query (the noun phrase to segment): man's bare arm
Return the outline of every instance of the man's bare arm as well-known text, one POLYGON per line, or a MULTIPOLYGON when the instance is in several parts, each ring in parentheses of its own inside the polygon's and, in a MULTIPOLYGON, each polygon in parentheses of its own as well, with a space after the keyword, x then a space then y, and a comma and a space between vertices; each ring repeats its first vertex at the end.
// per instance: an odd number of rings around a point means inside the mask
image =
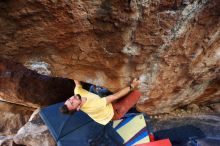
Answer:
MULTIPOLYGON (((126 87, 117 92, 112 95, 110 95, 106 97, 105 96, 107 103, 107 104, 111 103, 116 100, 124 96, 130 92, 131 90, 129 85, 128 87, 126 87)), ((138 87, 140 83, 140 80, 139 80, 135 78, 132 82, 131 85, 131 86, 133 89, 138 87)))
POLYGON ((81 85, 80 81, 76 80, 74 80, 76 86, 80 86, 81 85))

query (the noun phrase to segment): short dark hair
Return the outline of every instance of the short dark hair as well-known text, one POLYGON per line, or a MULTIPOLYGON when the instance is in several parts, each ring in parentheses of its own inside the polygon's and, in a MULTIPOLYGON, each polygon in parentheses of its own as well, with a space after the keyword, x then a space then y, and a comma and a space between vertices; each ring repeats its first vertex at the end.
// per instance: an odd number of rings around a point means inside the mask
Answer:
POLYGON ((81 101, 81 95, 80 94, 76 94, 76 97, 77 95, 80 99, 81 101))
POLYGON ((67 106, 65 104, 61 107, 60 108, 60 112, 62 112, 64 114, 73 114, 77 111, 75 110, 69 110, 67 106))

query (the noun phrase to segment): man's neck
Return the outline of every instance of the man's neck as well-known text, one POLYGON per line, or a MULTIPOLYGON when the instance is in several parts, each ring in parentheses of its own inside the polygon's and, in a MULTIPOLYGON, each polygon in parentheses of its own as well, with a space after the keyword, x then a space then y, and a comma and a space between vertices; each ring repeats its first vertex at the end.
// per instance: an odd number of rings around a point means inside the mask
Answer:
POLYGON ((81 97, 82 103, 81 101, 81 105, 82 107, 83 103, 84 105, 87 100, 87 98, 85 97, 81 97))

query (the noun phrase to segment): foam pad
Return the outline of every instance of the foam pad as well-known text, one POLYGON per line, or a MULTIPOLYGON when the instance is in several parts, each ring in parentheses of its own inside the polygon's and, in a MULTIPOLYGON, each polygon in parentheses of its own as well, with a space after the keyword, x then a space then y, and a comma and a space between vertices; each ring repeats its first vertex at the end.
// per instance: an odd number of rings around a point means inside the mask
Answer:
POLYGON ((113 122, 113 127, 123 139, 124 141, 124 145, 129 146, 136 144, 138 144, 150 142, 149 136, 147 130, 146 123, 143 114, 137 114, 139 115, 133 114, 129 115, 128 113, 127 116, 120 120, 117 120, 113 122))
POLYGON ((112 128, 110 124, 105 125, 105 126, 98 123, 93 120, 85 113, 81 111, 79 111, 72 115, 68 115, 62 114, 59 110, 59 108, 65 103, 60 103, 41 109, 40 114, 41 117, 47 126, 51 134, 54 138, 57 143, 58 146, 72 146, 74 143, 74 146, 89 146, 93 145, 93 143, 99 144, 116 145, 121 145, 123 142, 123 140, 117 132, 112 128))
POLYGON ((172 146, 172 145, 169 139, 162 139, 164 140, 160 140, 148 143, 140 144, 134 145, 137 146, 172 146))

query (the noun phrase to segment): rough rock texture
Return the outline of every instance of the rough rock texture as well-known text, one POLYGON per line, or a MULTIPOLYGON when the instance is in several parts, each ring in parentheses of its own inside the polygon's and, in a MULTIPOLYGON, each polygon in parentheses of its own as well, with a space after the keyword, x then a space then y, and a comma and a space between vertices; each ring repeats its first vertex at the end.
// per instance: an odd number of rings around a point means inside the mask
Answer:
MULTIPOLYGON (((176 108, 188 105, 189 103, 204 104, 208 104, 220 101, 220 38, 220 0, 118 0, 74 1, 38 0, 34 1, 28 0, 21 0, 17 1, 9 0, 0 2, 0 57, 22 63, 27 67, 47 75, 82 80, 86 82, 102 85, 114 91, 129 83, 132 77, 140 76, 142 83, 140 90, 144 93, 138 104, 138 109, 152 114, 168 112, 176 108)), ((35 103, 39 104, 37 96, 40 89, 29 92, 30 96, 21 95, 17 94, 16 88, 22 89, 22 94, 26 93, 27 88, 16 83, 21 79, 15 79, 12 75, 8 78, 1 75, 0 89, 1 97, 6 100, 12 100, 15 98, 30 101, 29 98, 36 98, 35 103), (11 79, 15 80, 14 85, 11 81, 7 81, 11 79), (11 96, 6 96, 10 92, 11 96), (7 86, 10 82, 11 86, 7 86)), ((28 82, 38 85, 38 89, 40 84, 45 82, 33 75, 28 82)), ((49 93, 41 98, 43 99, 52 98, 53 93, 49 93)), ((10 63, 0 61, 5 66, 10 63)), ((23 73, 23 81, 28 77, 23 73)), ((4 75, 6 70, 1 70, 4 75)))
POLYGON ((50 134, 46 125, 45 126, 39 115, 37 114, 32 120, 28 122, 20 129, 19 130, 17 134, 13 137, 13 139, 16 144, 28 146, 55 146, 56 144, 53 138, 50 134))
POLYGON ((211 107, 216 113, 220 113, 220 103, 216 103, 218 104, 212 104, 211 107))
POLYGON ((13 141, 13 137, 17 132, 28 120, 34 109, 23 106, 20 105, 3 102, 0 102, 0 141, 0 146, 17 146, 13 141))
POLYGON ((14 62, 10 62, 6 60, 0 60, 0 99, 3 100, 14 103, 28 106, 35 107, 43 106, 52 104, 66 100, 69 97, 74 94, 73 90, 75 86, 74 82, 72 80, 61 78, 55 77, 51 77, 44 75, 38 74, 37 72, 30 70, 26 68, 20 64, 14 62))
POLYGON ((0 146, 13 146, 13 136, 0 136, 0 146))
POLYGON ((17 133, 17 132, 28 120, 33 111, 33 109, 25 107, 20 105, 12 104, 4 102, 0 102, 0 115, 1 119, 0 126, 0 136, 13 135, 17 133))

